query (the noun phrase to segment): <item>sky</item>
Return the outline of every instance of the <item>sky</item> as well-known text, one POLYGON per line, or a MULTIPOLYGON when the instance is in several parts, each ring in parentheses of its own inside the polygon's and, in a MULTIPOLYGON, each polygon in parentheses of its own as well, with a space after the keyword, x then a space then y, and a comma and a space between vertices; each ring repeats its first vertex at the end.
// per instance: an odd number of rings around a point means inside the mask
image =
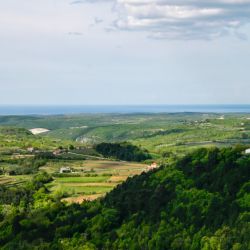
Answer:
POLYGON ((0 0, 0 105, 130 105, 189 104, 249 104, 250 86, 250 0, 59 0, 0 0))

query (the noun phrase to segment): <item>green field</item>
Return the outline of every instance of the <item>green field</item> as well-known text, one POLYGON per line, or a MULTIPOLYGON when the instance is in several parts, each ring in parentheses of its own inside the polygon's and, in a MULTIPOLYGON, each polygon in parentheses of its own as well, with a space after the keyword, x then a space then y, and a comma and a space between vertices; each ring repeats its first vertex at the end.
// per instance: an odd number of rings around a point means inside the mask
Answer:
POLYGON ((98 194, 102 194, 107 192, 113 189, 115 187, 105 186, 83 186, 85 187, 78 186, 74 186, 74 184, 70 183, 71 184, 70 186, 60 185, 56 185, 52 187, 51 188, 50 190, 54 192, 61 192, 65 193, 69 195, 69 197, 73 195, 73 196, 78 195, 98 194))
MULTIPOLYGON (((48 185, 49 190, 53 193, 64 193, 69 199, 66 201, 70 201, 70 198, 82 196, 83 200, 85 196, 91 194, 95 194, 102 195, 113 189, 117 185, 127 179, 127 177, 139 174, 145 169, 146 165, 137 163, 131 163, 115 161, 101 160, 87 160, 83 162, 67 162, 67 166, 74 167, 75 171, 81 170, 84 168, 86 172, 78 172, 78 176, 54 177, 54 181, 48 185), (92 174, 87 174, 89 170, 92 174)), ((51 173, 58 171, 59 163, 55 164, 52 162, 42 168, 42 169, 51 173)))
POLYGON ((98 176, 94 177, 66 177, 58 178, 57 177, 56 182, 61 183, 93 183, 93 182, 95 183, 107 181, 108 177, 98 176))

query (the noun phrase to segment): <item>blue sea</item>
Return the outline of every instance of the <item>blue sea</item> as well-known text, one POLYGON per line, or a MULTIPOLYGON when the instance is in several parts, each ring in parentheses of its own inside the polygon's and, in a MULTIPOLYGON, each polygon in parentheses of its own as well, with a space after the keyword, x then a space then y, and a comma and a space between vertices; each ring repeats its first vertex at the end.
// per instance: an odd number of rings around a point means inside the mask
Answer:
POLYGON ((250 104, 245 105, 116 105, 93 105, 71 106, 73 105, 65 106, 7 106, 9 105, 0 106, 0 115, 52 115, 75 114, 87 114, 110 113, 119 113, 123 114, 142 113, 173 113, 188 112, 211 113, 250 113, 250 104))

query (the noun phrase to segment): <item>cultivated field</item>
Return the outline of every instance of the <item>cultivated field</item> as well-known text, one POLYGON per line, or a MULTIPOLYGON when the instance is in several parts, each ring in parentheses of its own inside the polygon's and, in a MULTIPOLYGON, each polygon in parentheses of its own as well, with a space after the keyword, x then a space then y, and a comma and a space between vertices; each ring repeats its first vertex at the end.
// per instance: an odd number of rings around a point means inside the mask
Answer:
POLYGON ((96 198, 100 197, 104 195, 111 190, 117 185, 122 182, 126 180, 129 176, 133 176, 140 173, 145 170, 146 166, 145 164, 122 162, 118 161, 104 160, 88 160, 84 161, 80 161, 74 162, 68 161, 56 163, 50 162, 40 170, 48 171, 52 175, 59 172, 61 166, 65 166, 70 167, 74 171, 73 173, 65 174, 61 177, 60 175, 54 175, 54 181, 48 184, 47 186, 52 193, 57 194, 55 193, 63 194, 66 198, 64 200, 68 202, 81 202, 84 200, 92 200, 96 198))

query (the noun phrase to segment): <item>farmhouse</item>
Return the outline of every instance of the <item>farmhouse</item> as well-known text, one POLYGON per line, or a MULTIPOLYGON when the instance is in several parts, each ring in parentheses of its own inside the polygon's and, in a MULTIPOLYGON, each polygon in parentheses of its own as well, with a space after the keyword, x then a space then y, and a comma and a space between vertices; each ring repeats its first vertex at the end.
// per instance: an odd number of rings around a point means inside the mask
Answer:
POLYGON ((158 166, 156 162, 152 163, 151 165, 147 166, 146 171, 154 170, 154 169, 158 168, 158 166))
POLYGON ((71 173, 72 172, 70 167, 61 167, 60 169, 60 173, 71 173))
POLYGON ((245 154, 250 154, 250 148, 245 150, 245 154))
POLYGON ((32 153, 36 150, 32 147, 28 147, 27 150, 28 152, 32 153))
POLYGON ((55 149, 57 150, 53 151, 53 155, 58 156, 56 155, 60 155, 63 151, 60 149, 55 149))

